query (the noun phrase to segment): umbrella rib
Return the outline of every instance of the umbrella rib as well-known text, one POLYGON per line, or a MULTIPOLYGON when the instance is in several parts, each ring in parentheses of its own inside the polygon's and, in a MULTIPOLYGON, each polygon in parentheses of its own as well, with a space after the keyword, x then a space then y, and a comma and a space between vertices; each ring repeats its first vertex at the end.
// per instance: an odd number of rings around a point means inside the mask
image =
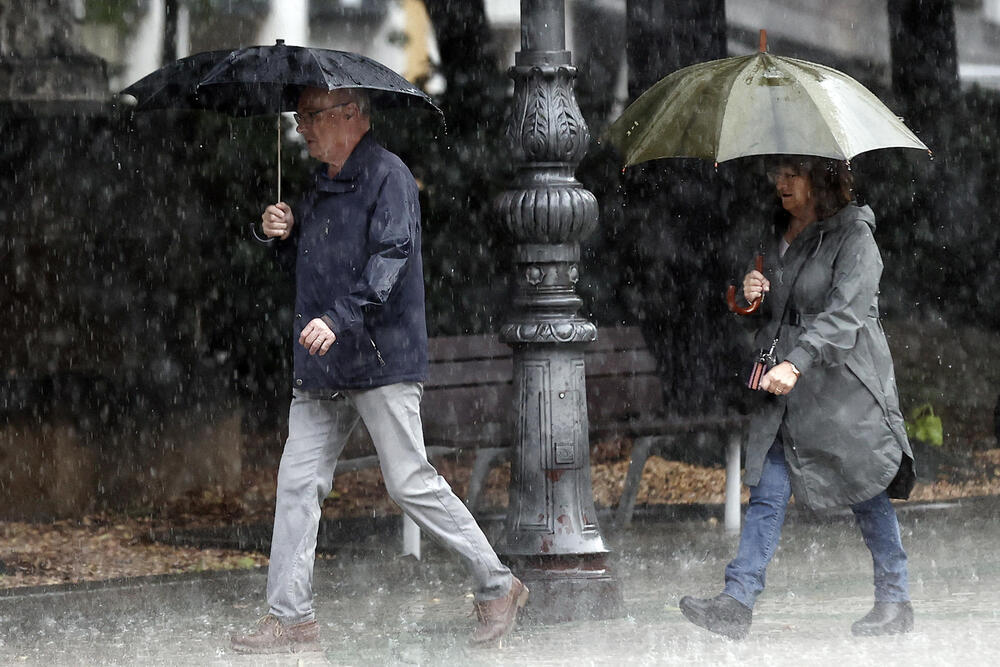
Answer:
POLYGON ((310 57, 314 62, 323 76, 324 82, 326 83, 328 91, 333 90, 330 86, 330 81, 326 71, 321 62, 314 51, 311 50, 308 52, 310 57))

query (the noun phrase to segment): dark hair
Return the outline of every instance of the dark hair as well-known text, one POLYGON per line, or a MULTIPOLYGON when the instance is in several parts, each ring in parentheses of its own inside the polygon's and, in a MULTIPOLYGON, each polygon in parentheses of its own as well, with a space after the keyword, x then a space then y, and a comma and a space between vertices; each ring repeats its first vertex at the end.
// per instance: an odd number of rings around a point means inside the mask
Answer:
POLYGON ((782 167, 795 169, 799 174, 807 174, 810 178, 812 193, 816 203, 816 212, 819 219, 829 218, 853 200, 853 175, 846 161, 810 156, 783 155, 768 159, 767 170, 776 169, 782 167))

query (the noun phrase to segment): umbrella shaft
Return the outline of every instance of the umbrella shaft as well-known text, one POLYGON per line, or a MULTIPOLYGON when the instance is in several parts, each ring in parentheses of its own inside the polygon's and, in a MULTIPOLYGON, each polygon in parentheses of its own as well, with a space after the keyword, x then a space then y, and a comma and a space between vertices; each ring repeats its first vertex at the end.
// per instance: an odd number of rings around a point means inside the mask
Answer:
POLYGON ((281 114, 280 111, 277 115, 277 121, 276 125, 277 129, 277 202, 281 202, 281 124, 281 114))

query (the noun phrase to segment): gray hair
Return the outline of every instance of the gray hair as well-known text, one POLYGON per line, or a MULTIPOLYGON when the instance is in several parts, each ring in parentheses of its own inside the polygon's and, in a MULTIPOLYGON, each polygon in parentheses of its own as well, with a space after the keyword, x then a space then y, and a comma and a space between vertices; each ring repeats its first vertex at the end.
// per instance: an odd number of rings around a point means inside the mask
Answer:
POLYGON ((364 117, 370 117, 372 107, 370 97, 366 89, 358 88, 347 89, 350 97, 350 100, 356 104, 359 110, 360 115, 364 117))

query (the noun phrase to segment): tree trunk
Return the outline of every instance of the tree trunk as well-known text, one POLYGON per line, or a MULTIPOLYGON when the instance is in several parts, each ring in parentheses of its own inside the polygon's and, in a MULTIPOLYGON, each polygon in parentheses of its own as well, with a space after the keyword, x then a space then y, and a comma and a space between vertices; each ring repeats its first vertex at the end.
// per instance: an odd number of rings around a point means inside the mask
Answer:
POLYGON ((449 127, 459 132, 494 120, 497 124, 502 120, 505 109, 503 103, 505 83, 497 74, 496 59, 492 52, 492 35, 486 16, 483 0, 426 0, 425 4, 434 29, 441 61, 440 70, 448 85, 442 99, 442 107, 449 121, 449 127))
POLYGON ((626 45, 629 73, 629 95, 633 99, 669 73, 697 62, 726 57, 725 0, 681 0, 671 3, 665 3, 654 0, 628 0, 627 5, 627 40, 626 45))
POLYGON ((954 9, 954 0, 888 0, 893 91, 902 103, 908 117, 917 130, 931 129, 935 121, 955 100, 959 87, 954 9))
POLYGON ((942 254, 930 261, 940 272, 934 281, 946 285, 961 281, 968 269, 965 249, 971 241, 980 235, 978 225, 982 217, 976 210, 975 194, 980 188, 981 175, 978 164, 961 161, 962 145, 968 141, 967 127, 954 120, 965 114, 958 74, 954 0, 888 0, 892 66, 892 86, 907 123, 937 156, 937 160, 920 163, 923 196, 928 200, 934 226, 926 251, 932 257, 942 254))
MULTIPOLYGON (((726 283, 735 270, 728 249, 732 244, 723 205, 729 186, 709 162, 662 160, 627 170, 624 178, 627 227, 634 232, 631 282, 639 292, 633 300, 648 344, 658 360, 667 406, 675 414, 703 414, 725 411, 739 394, 740 363, 747 354, 740 351, 741 331, 731 331, 734 323, 723 302, 726 283)), ((725 57, 725 9, 723 0, 686 0, 669 4, 653 0, 629 0, 627 7, 627 50, 630 97, 635 98, 666 75, 689 64, 725 57)), ((738 248, 749 262, 754 247, 738 248)))
POLYGON ((474 224, 491 220, 492 190, 513 172, 513 165, 506 159, 502 128, 507 112, 505 97, 509 80, 503 75, 493 51, 492 35, 485 13, 483 0, 427 0, 425 4, 436 36, 440 58, 439 70, 447 82, 439 101, 447 122, 447 133, 417 142, 408 155, 401 154, 424 184, 422 208, 426 222, 424 239, 425 275, 431 288, 427 290, 428 329, 431 335, 471 333, 494 330, 502 319, 506 301, 506 286, 501 267, 504 253, 498 250, 504 239, 499 225, 474 224), (455 318, 455 311, 468 314, 466 318, 455 318))
POLYGON ((177 59, 178 50, 177 45, 178 15, 178 0, 165 0, 164 9, 164 30, 162 47, 162 63, 167 64, 177 59))

